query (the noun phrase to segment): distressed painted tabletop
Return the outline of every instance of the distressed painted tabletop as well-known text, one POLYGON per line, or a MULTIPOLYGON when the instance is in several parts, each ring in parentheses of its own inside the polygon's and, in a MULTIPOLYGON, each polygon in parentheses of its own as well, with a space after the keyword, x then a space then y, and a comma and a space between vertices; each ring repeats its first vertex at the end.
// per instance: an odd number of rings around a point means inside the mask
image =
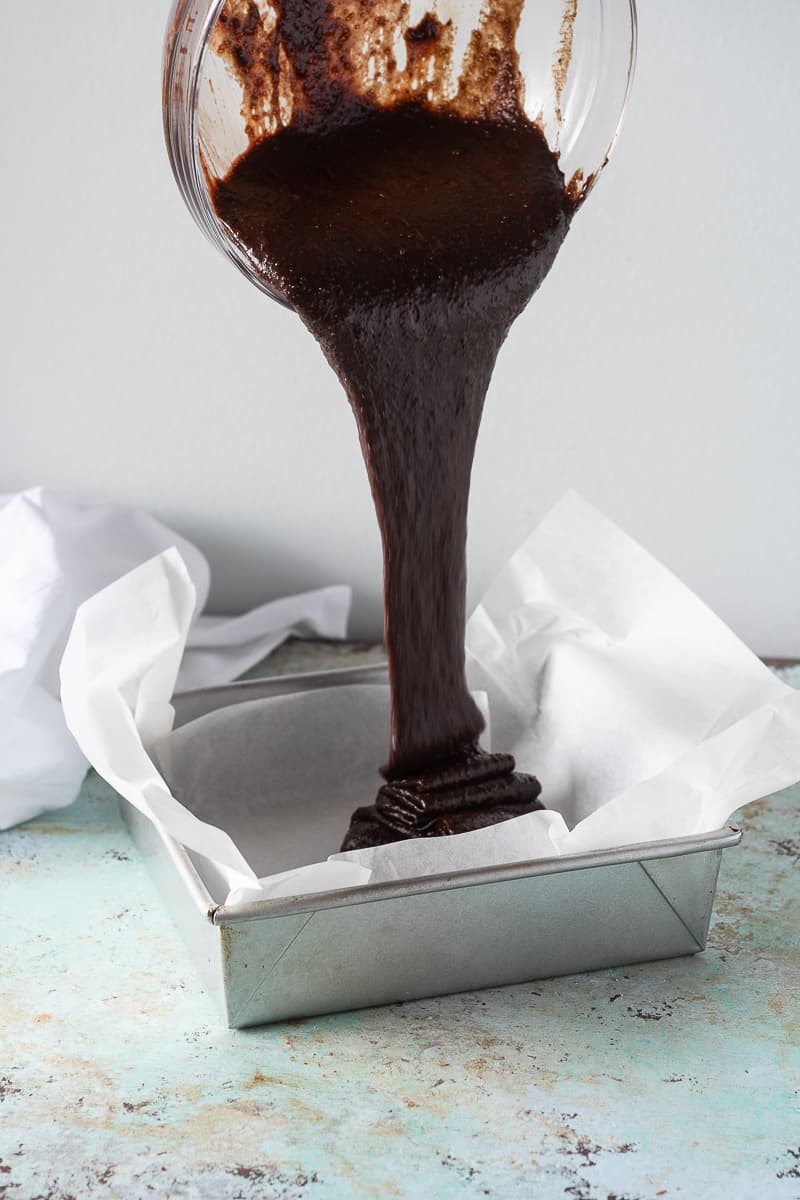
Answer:
MULTIPOLYGON (((84 1200, 87 1196, 224 1200, 492 1197, 580 1200, 725 1199, 794 1200, 800 1196, 800 851, 797 788, 756 803, 740 815, 745 843, 725 853, 709 947, 699 956, 238 1032, 229 1031, 195 979, 193 968, 118 815, 111 790, 92 774, 75 805, 0 836, 0 1196, 5 1200, 84 1200)), ((300 647, 272 662, 272 669, 320 664, 318 652, 300 647)))

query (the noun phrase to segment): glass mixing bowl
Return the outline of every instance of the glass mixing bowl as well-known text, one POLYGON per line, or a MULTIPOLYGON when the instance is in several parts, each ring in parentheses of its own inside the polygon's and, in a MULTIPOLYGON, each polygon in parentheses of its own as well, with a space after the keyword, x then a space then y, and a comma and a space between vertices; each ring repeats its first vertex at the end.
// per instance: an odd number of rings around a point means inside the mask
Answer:
MULTIPOLYGON (((559 154, 560 165, 574 199, 585 199, 606 163, 617 139, 632 80, 636 54, 636 0, 525 0, 516 43, 524 80, 526 113, 543 131, 551 148, 559 154)), ((282 302, 257 275, 244 252, 231 241, 216 214, 209 193, 209 180, 226 176, 232 164, 248 147, 241 87, 212 46, 212 35, 227 0, 175 0, 164 46, 163 105, 166 142, 174 174, 187 206, 205 234, 256 286, 282 302)), ((480 12, 480 0, 441 0, 435 7, 469 31, 480 12)), ((411 26, 428 10, 412 0, 408 21, 411 26)), ((256 0, 258 11, 269 20, 270 0, 256 0)))

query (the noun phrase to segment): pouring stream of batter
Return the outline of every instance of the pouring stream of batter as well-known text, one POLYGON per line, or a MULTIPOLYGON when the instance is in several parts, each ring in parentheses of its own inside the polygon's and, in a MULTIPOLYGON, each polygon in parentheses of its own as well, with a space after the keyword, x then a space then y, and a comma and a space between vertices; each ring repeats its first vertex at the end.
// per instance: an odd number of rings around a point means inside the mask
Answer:
POLYGON ((476 828, 540 807, 538 780, 515 772, 511 755, 483 753, 478 743, 484 722, 466 687, 464 665, 467 504, 475 442, 494 361, 510 326, 543 280, 568 229, 573 207, 555 156, 524 111, 521 78, 514 44, 521 0, 491 4, 472 33, 457 86, 453 86, 453 29, 431 14, 405 33, 406 63, 401 71, 387 37, 382 35, 383 71, 366 78, 352 51, 358 40, 358 13, 374 25, 381 6, 304 0, 283 0, 270 24, 253 4, 229 0, 214 37, 244 85, 251 145, 213 189, 215 211, 269 286, 290 302, 317 340, 344 387, 355 414, 381 531, 384 555, 385 629, 392 697, 391 751, 376 804, 355 812, 343 849, 476 828))

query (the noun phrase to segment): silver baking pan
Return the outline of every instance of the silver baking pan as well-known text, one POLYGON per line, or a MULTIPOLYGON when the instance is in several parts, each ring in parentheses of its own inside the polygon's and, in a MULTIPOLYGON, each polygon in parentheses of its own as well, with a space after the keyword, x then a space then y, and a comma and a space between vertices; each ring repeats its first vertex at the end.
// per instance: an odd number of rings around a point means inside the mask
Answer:
MULTIPOLYGON (((697 953, 704 950, 723 850, 739 843, 742 833, 734 826, 708 834, 605 851, 517 863, 292 898, 227 905, 216 903, 192 855, 121 799, 122 814, 209 990, 218 996, 230 1027, 241 1027, 697 953)), ((175 697, 176 725, 216 708, 248 699, 320 687, 385 680, 385 667, 351 668, 228 685, 175 697)), ((273 859, 286 851, 289 865, 295 865, 305 823, 276 810, 248 833, 246 854, 260 874, 259 847, 268 845, 273 859)), ((249 814, 236 814, 236 795, 227 795, 226 812, 240 839, 249 814)), ((312 846, 306 861, 320 857, 312 846)))

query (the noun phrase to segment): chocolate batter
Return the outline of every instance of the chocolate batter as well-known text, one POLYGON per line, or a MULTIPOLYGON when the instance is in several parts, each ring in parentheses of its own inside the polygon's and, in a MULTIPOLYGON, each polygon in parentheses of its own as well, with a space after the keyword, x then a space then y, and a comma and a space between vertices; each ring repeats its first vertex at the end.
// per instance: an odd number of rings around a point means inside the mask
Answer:
POLYGON ((514 39, 521 0, 510 0, 484 15, 467 48, 460 82, 453 81, 453 30, 431 14, 405 32, 407 66, 365 80, 348 57, 351 33, 337 17, 337 5, 315 0, 284 0, 273 27, 262 22, 254 5, 228 2, 215 37, 243 82, 252 146, 212 188, 216 212, 268 285, 292 305, 315 336, 346 390, 356 418, 381 530, 384 553, 385 627, 392 694, 391 752, 376 805, 356 810, 342 849, 473 829, 540 807, 538 780, 515 773, 511 755, 484 753, 477 744, 484 723, 465 685, 464 662, 466 520, 470 474, 482 407, 496 357, 511 324, 546 275, 568 228, 572 209, 558 164, 537 127, 525 117, 514 39), (420 94, 419 79, 439 81, 420 94))

